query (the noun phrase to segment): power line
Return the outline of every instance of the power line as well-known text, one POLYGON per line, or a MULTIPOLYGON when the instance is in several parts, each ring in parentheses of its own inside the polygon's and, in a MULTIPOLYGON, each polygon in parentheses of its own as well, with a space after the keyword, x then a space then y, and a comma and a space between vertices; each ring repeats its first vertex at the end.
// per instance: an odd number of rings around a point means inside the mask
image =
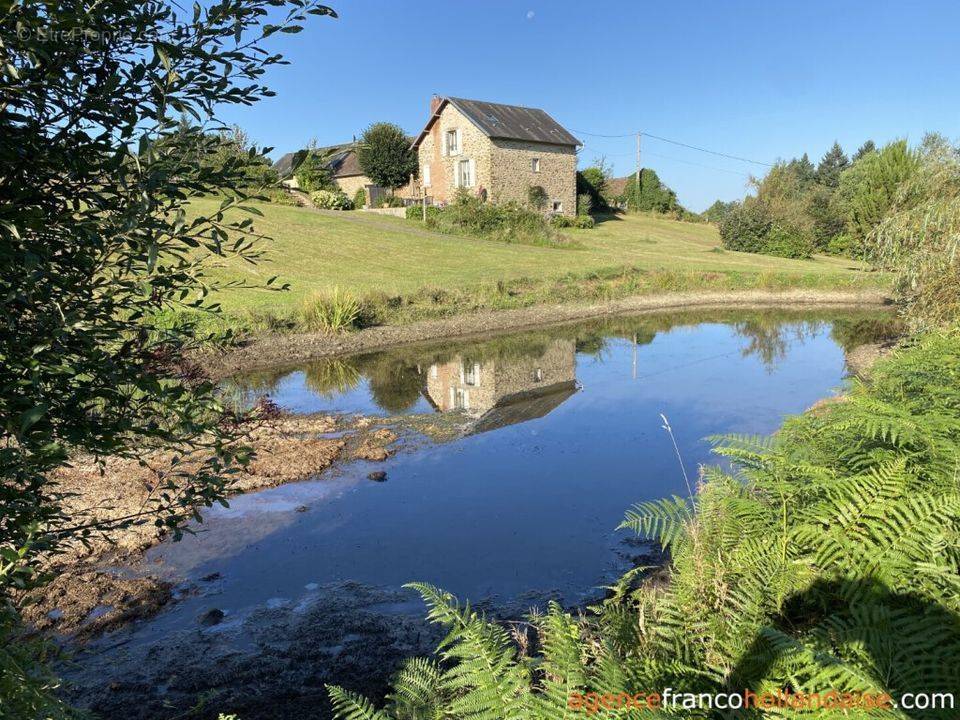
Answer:
POLYGON ((573 132, 579 135, 584 135, 593 137, 604 138, 618 138, 635 137, 636 133, 637 132, 619 135, 608 135, 591 133, 583 131, 573 130, 573 132))
MULTIPOLYGON (((669 161, 681 163, 712 170, 737 175, 746 178, 750 178, 751 174, 715 166, 698 163, 691 161, 647 151, 645 154, 650 156, 669 161)), ((610 153, 604 152, 598 148, 592 146, 582 145, 583 148, 603 158, 623 158, 635 156, 635 151, 619 153, 610 153)))
POLYGON ((615 139, 634 137, 638 134, 642 136, 694 150, 725 158, 767 167, 774 167, 776 164, 753 160, 740 156, 734 155, 713 150, 666 138, 645 132, 614 135, 599 134, 576 130, 573 130, 576 134, 600 138, 615 139))
POLYGON ((770 167, 776 166, 771 163, 761 162, 738 156, 711 150, 669 139, 646 133, 642 133, 644 136, 683 147, 718 156, 763 166, 770 167))
POLYGON ((744 173, 737 171, 703 164, 663 155, 648 152, 645 154, 662 159, 686 164, 736 175, 746 178, 750 178, 752 176, 748 173, 744 173))

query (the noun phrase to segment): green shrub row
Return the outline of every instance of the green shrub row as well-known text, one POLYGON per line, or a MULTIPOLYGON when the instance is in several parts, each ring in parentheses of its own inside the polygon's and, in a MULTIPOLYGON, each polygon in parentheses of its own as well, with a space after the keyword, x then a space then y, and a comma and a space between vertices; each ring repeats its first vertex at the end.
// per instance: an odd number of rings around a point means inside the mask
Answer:
POLYGON ((552 226, 559 229, 565 228, 590 229, 594 228, 596 223, 593 217, 587 214, 579 215, 572 217, 558 214, 550 217, 549 221, 552 226))
MULTIPOLYGON (((572 243, 557 233, 542 213, 525 207, 515 202, 499 203, 487 202, 462 189, 457 193, 454 202, 442 208, 433 208, 428 211, 426 227, 443 233, 462 234, 504 242, 537 245, 569 247, 572 243)), ((422 219, 422 210, 418 205, 407 209, 407 218, 412 219, 422 219)))

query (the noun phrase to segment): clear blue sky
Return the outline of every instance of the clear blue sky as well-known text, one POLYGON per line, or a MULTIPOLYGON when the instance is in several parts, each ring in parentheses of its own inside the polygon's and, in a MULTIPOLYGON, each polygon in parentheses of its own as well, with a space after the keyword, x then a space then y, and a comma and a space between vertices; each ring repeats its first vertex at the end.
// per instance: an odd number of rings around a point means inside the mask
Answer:
MULTIPOLYGON (((541 107, 581 138, 581 167, 604 154, 619 176, 634 170, 634 139, 601 139, 584 134, 623 134, 639 130, 763 162, 808 153, 815 162, 836 138, 850 154, 867 137, 880 144, 901 136, 917 142, 925 130, 937 130, 954 139, 960 134, 960 2, 812 1, 739 0, 687 2, 536 0, 329 0, 341 19, 312 18, 303 33, 278 35, 270 47, 284 53, 293 64, 271 70, 267 78, 278 96, 251 108, 231 108, 224 118, 242 125, 259 143, 275 147, 274 156, 303 146, 311 137, 326 145, 348 140, 373 121, 391 120, 412 133, 423 127, 432 93, 541 107)), ((715 199, 733 200, 745 194, 745 173, 764 169, 643 138, 644 166, 654 168, 688 208, 701 211, 715 199)))

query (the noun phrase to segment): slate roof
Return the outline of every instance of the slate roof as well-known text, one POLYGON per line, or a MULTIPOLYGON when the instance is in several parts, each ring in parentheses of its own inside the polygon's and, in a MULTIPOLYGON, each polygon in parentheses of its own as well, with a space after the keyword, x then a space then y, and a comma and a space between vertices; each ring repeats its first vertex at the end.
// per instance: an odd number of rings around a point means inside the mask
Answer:
POLYGON ((543 417, 559 406, 577 392, 578 387, 575 381, 564 381, 541 388, 508 396, 499 400, 496 405, 479 418, 469 434, 478 434, 543 417))
POLYGON ((566 146, 576 146, 582 143, 542 109, 459 98, 449 97, 443 99, 412 146, 417 147, 448 102, 463 114, 487 136, 496 139, 506 139, 566 146))
MULTIPOLYGON (((328 165, 332 171, 335 178, 358 176, 364 174, 360 168, 354 149, 356 144, 352 143, 339 144, 316 149, 317 152, 325 154, 329 153, 331 157, 328 165)), ((273 168, 282 179, 291 174, 293 159, 296 153, 292 152, 284 155, 273 164, 273 168)))

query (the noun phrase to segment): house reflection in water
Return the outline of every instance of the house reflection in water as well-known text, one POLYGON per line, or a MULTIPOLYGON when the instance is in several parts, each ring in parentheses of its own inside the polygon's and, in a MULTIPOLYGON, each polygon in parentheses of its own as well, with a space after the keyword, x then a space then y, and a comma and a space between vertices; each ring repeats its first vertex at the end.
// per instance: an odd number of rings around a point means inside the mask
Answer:
POLYGON ((467 355, 457 355, 448 361, 431 365, 427 371, 425 397, 440 412, 459 411, 474 419, 472 432, 479 433, 545 416, 577 391, 575 341, 566 339, 556 339, 548 341, 542 352, 475 361, 467 355))

